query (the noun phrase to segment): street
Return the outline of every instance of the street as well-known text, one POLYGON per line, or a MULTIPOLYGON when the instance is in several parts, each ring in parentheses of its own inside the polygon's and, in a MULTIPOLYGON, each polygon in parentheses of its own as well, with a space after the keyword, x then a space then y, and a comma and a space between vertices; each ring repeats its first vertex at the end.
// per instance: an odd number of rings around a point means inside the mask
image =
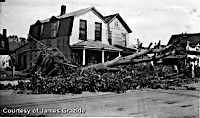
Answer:
POLYGON ((0 104, 1 116, 44 116, 55 117, 57 116, 62 117, 67 116, 74 117, 79 116, 84 117, 88 116, 92 117, 99 116, 111 117, 109 116, 116 117, 120 116, 123 117, 146 117, 153 118, 168 117, 172 118, 193 117, 199 117, 199 90, 183 90, 185 89, 177 90, 173 90, 151 89, 145 89, 141 90, 131 90, 121 94, 111 93, 100 93, 102 92, 94 93, 85 92, 82 94, 75 95, 69 94, 64 95, 46 94, 40 95, 14 94, 10 92, 6 91, 1 91, 0 104))

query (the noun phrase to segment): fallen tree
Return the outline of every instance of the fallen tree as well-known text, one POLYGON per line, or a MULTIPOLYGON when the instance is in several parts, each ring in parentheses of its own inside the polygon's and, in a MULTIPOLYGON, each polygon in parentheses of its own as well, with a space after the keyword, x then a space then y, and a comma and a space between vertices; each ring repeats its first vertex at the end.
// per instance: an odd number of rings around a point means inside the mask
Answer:
POLYGON ((97 91, 108 92, 118 92, 116 93, 124 92, 131 89, 138 89, 139 87, 160 88, 166 89, 173 85, 181 85, 187 82, 192 81, 188 78, 184 79, 177 79, 176 77, 180 76, 181 77, 183 73, 173 74, 173 67, 171 67, 164 65, 152 67, 150 63, 142 63, 145 62, 156 61, 174 53, 177 49, 176 48, 176 42, 163 48, 156 46, 157 48, 153 49, 151 48, 152 42, 147 49, 139 51, 134 54, 124 57, 120 57, 110 61, 104 63, 96 64, 84 67, 79 67, 69 61, 57 48, 53 48, 44 46, 44 47, 32 61, 31 67, 26 69, 29 73, 33 73, 29 83, 25 83, 21 82, 20 88, 23 90, 30 90, 34 93, 38 94, 51 93, 55 94, 76 93, 80 93, 83 91, 89 91, 93 92, 97 91), (147 54, 153 54, 153 57, 148 57, 147 54), (167 68, 169 69, 162 69, 167 68))
POLYGON ((176 40, 169 45, 163 48, 162 49, 160 45, 160 41, 153 47, 157 47, 155 49, 151 48, 152 44, 151 42, 148 47, 148 48, 142 51, 140 51, 128 56, 116 58, 113 60, 102 63, 90 65, 90 66, 83 67, 81 73, 85 71, 86 70, 93 68, 99 70, 97 69, 104 70, 122 70, 117 68, 111 69, 114 67, 120 65, 134 64, 139 63, 148 62, 161 59, 167 56, 171 55, 175 53, 175 51, 180 50, 176 47, 180 47, 178 45, 183 39, 184 38, 180 38, 176 40), (149 57, 145 56, 147 57, 139 58, 146 55, 148 54, 152 54, 155 56, 149 57))
MULTIPOLYGON (((174 50, 176 50, 176 45, 182 40, 180 39, 163 48, 160 47, 160 40, 157 44, 155 49, 151 49, 152 43, 150 43, 147 49, 140 51, 139 51, 134 54, 123 57, 119 57, 114 59, 113 60, 102 63, 90 65, 91 66, 82 67, 81 70, 80 74, 84 73, 82 72, 89 69, 103 70, 112 71, 118 71, 122 69, 116 68, 116 66, 123 65, 140 63, 153 61, 161 59, 174 53, 174 50), (155 56, 150 57, 146 56, 147 54, 152 54, 155 56), (143 56, 145 56, 146 57, 141 58, 139 58, 143 56)), ((35 60, 37 60, 36 66, 34 66, 35 70, 40 70, 42 66, 43 67, 47 67, 50 65, 49 62, 56 62, 56 64, 53 64, 53 68, 51 69, 47 69, 45 68, 41 70, 45 70, 45 69, 49 71, 49 73, 44 75, 48 75, 50 74, 57 69, 63 68, 64 72, 66 70, 63 65, 69 66, 72 67, 78 67, 75 65, 69 63, 71 62, 67 59, 66 58, 58 48, 47 47, 47 46, 42 43, 31 36, 29 34, 29 38, 30 37, 41 45, 43 46, 43 48, 39 53, 31 62, 32 62, 35 60)))
MULTIPOLYGON (((160 40, 157 46, 154 46, 157 48, 151 48, 152 44, 151 42, 147 48, 141 51, 139 51, 131 55, 130 55, 123 57, 119 57, 112 60, 104 63, 94 64, 89 66, 83 67, 81 67, 81 71, 80 74, 89 69, 103 70, 110 71, 117 71, 124 70, 116 67, 117 66, 121 65, 134 64, 146 62, 155 61, 163 58, 164 57, 171 55, 174 52, 176 45, 180 40, 177 40, 177 42, 173 42, 173 44, 167 46, 163 48, 162 48, 159 46, 160 42, 160 40), (149 57, 147 56, 147 54, 152 54, 155 56, 149 57)), ((47 46, 41 43, 41 42, 30 36, 33 39, 41 45, 43 46, 43 49, 40 50, 38 54, 35 58, 31 60, 31 67, 30 67, 24 70, 31 70, 30 72, 35 74, 36 73, 41 72, 43 73, 42 76, 48 76, 55 72, 59 73, 60 76, 62 72, 63 73, 67 73, 66 72, 68 69, 68 67, 76 68, 78 67, 70 62, 62 53, 58 48, 47 47, 47 46)), ((58 74, 54 75, 57 76, 58 74)))
MULTIPOLYGON (((95 64, 85 67, 83 67, 81 73, 86 70, 91 68, 100 69, 102 70, 103 69, 107 70, 108 69, 112 70, 111 66, 112 67, 120 65, 134 64, 138 63, 149 62, 154 60, 158 60, 164 57, 171 55, 174 52, 170 51, 166 53, 162 53, 165 51, 170 50, 170 49, 172 46, 170 45, 166 47, 165 48, 155 49, 149 49, 139 52, 136 53, 128 56, 116 58, 114 60, 108 61, 104 63, 95 64), (154 53, 154 56, 151 57, 139 58, 140 57, 150 53, 154 53), (157 55, 156 53, 161 53, 161 55, 157 55)), ((115 69, 116 71, 116 68, 115 69)))

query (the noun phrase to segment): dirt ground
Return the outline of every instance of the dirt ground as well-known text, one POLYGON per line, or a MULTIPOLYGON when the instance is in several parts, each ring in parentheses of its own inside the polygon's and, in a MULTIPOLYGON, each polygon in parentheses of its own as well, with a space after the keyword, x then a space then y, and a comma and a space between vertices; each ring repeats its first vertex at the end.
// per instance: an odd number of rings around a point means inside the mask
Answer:
POLYGON ((93 117, 97 116, 114 117, 127 117, 125 116, 132 117, 163 118, 199 118, 200 111, 199 113, 200 93, 200 83, 199 83, 189 85, 198 87, 197 90, 187 90, 183 87, 179 87, 178 90, 149 89, 135 90, 130 90, 125 93, 118 94, 106 92, 106 93, 101 92, 93 93, 85 92, 81 94, 76 95, 68 94, 64 95, 46 94, 38 95, 28 94, 17 94, 10 90, 0 91, 0 115, 3 116, 47 116, 62 117, 67 116, 74 117, 79 116, 84 117, 88 116, 93 117), (15 113, 7 113, 13 110, 15 110, 15 113), (30 114, 25 110, 30 111, 30 114), (24 111, 22 114, 22 109, 24 111))

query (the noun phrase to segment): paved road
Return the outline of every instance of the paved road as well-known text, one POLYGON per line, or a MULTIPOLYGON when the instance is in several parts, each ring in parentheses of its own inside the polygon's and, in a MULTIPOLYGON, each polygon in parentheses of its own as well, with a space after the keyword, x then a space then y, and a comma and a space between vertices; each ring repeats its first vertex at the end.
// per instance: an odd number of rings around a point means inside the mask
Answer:
POLYGON ((78 95, 70 95, 72 94, 64 95, 29 95, 11 94, 8 92, 0 92, 0 115, 12 115, 10 114, 5 114, 5 112, 11 112, 14 108, 15 112, 25 112, 23 113, 13 113, 12 116, 37 116, 41 115, 46 116, 69 116, 73 117, 78 116, 88 116, 92 117, 97 116, 118 116, 141 117, 152 117, 150 118, 167 117, 173 118, 181 117, 179 118, 186 117, 199 117, 199 97, 200 99, 199 91, 191 90, 192 91, 184 90, 163 90, 143 89, 145 90, 134 91, 130 91, 126 93, 121 94, 109 93, 88 93, 88 92, 78 95), (30 115, 26 110, 30 110, 30 115))

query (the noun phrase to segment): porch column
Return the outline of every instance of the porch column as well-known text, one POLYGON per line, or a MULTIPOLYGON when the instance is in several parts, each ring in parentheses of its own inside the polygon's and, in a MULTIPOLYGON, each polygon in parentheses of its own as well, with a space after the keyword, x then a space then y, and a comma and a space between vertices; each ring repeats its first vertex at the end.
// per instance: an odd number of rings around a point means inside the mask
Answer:
POLYGON ((195 68, 195 62, 192 62, 192 78, 195 78, 195 72, 194 74, 195 68))
POLYGON ((85 49, 83 49, 83 53, 82 64, 84 67, 85 63, 85 49))
POLYGON ((102 63, 104 63, 104 50, 102 50, 102 63))
POLYGON ((120 51, 118 54, 118 57, 121 57, 120 51))

